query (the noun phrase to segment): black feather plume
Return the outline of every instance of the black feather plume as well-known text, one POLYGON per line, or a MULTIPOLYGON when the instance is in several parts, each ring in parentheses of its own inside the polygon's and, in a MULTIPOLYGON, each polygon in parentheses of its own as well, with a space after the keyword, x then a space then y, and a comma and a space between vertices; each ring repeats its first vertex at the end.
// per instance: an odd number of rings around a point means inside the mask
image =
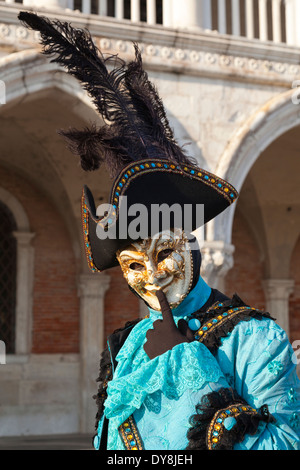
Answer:
POLYGON ((138 46, 134 43, 135 53, 135 60, 127 64, 116 55, 103 56, 102 52, 95 45, 88 31, 74 28, 67 22, 53 21, 29 12, 20 12, 18 19, 27 27, 40 32, 44 55, 54 56, 51 61, 66 67, 67 71, 81 82, 105 122, 103 126, 98 129, 94 127, 85 129, 81 131, 74 129, 60 132, 67 140, 72 151, 81 156, 81 165, 86 170, 93 170, 99 167, 104 160, 110 172, 113 177, 128 163, 145 158, 165 158, 179 164, 191 163, 175 140, 167 118, 163 104, 153 84, 149 81, 147 73, 143 69, 142 59, 138 46))

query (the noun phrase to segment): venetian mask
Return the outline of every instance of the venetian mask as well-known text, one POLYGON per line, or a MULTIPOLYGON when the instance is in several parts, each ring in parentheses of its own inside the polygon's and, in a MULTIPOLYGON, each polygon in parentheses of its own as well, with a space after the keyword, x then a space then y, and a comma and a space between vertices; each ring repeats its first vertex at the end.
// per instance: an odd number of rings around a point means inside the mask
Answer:
POLYGON ((161 232, 154 237, 135 242, 117 253, 117 257, 127 282, 150 307, 156 310, 160 310, 160 306, 155 293, 159 288, 164 292, 171 308, 175 308, 186 296, 189 292, 192 284, 193 274, 193 266, 191 249, 187 238, 181 229, 176 229, 161 232))

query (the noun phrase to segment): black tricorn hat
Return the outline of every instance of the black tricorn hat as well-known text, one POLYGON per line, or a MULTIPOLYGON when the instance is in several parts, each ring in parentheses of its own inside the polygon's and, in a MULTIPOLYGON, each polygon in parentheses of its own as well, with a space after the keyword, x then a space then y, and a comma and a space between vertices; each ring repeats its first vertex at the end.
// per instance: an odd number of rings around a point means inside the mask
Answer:
POLYGON ((82 218, 85 247, 89 266, 94 271, 102 271, 118 264, 116 256, 117 251, 139 238, 150 237, 161 231, 174 227, 179 227, 190 233, 213 218, 227 208, 237 197, 237 192, 230 184, 210 173, 191 164, 180 166, 163 159, 144 159, 128 165, 123 169, 115 180, 111 191, 109 209, 105 214, 97 215, 93 197, 88 187, 84 188, 82 196, 82 218), (129 228, 132 223, 133 229, 129 228))
POLYGON ((89 189, 84 187, 82 197, 82 219, 84 240, 88 263, 92 271, 102 271, 117 265, 116 253, 138 237, 143 238, 153 235, 163 229, 178 227, 191 232, 215 217, 237 199, 238 193, 229 183, 197 166, 196 162, 189 158, 176 141, 170 127, 162 101, 144 69, 138 45, 134 44, 136 58, 127 64, 116 55, 104 56, 94 43, 88 31, 73 28, 69 23, 51 20, 28 12, 21 12, 18 17, 25 26, 40 32, 44 54, 54 56, 51 60, 65 66, 68 72, 79 80, 92 99, 105 124, 98 128, 94 125, 83 130, 72 129, 60 132, 66 139, 72 152, 80 156, 82 169, 94 172, 104 161, 113 180, 108 210, 100 214, 96 209, 93 197, 89 189), (168 210, 169 220, 161 210, 163 204, 168 210), (143 215, 137 219, 136 212, 142 208, 143 215), (143 225, 137 231, 137 225, 141 220, 143 225), (133 234, 129 227, 133 224, 135 229, 133 234))

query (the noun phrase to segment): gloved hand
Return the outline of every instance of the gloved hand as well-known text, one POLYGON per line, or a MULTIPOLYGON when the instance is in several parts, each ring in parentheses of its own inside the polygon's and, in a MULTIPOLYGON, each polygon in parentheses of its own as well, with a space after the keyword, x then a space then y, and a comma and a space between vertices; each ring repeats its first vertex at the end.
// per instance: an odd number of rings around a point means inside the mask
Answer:
POLYGON ((162 315, 162 320, 158 320, 153 323, 153 329, 149 329, 146 335, 147 341, 144 345, 144 349, 149 358, 152 359, 162 354, 171 349, 178 344, 185 342, 190 342, 194 340, 194 336, 185 320, 180 319, 177 327, 174 321, 171 309, 164 293, 160 289, 156 294, 160 304, 162 315))

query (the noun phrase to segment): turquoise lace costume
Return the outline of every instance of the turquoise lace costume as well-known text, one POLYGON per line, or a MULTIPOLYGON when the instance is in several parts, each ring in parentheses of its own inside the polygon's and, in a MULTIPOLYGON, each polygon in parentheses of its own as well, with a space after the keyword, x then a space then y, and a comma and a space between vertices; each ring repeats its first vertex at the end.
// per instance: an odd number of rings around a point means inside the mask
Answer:
MULTIPOLYGON (((149 316, 135 325, 116 357, 117 364, 112 380, 108 383, 104 414, 109 420, 107 448, 112 450, 125 449, 118 428, 129 416, 133 416, 145 450, 184 450, 188 444, 187 433, 190 427, 190 418, 195 412, 196 405, 208 394, 219 389, 232 387, 251 407, 258 409, 267 403, 271 415, 275 418, 275 422, 260 422, 255 435, 246 435, 243 441, 234 445, 234 449, 252 450, 275 449, 300 449, 300 413, 299 409, 300 383, 297 377, 293 351, 285 332, 272 320, 268 318, 257 319, 253 318, 249 321, 240 321, 227 336, 222 338, 221 343, 214 356, 205 345, 196 341, 179 344, 169 351, 151 360, 147 356, 143 348, 146 332, 159 317, 161 313, 150 309, 149 316)), ((181 318, 188 320, 190 315, 205 303, 211 291, 201 277, 196 286, 182 303, 172 311, 176 323, 181 318)), ((98 450, 104 415, 99 423, 98 430, 94 445, 98 450)), ((234 425, 229 418, 226 429, 234 425)))

